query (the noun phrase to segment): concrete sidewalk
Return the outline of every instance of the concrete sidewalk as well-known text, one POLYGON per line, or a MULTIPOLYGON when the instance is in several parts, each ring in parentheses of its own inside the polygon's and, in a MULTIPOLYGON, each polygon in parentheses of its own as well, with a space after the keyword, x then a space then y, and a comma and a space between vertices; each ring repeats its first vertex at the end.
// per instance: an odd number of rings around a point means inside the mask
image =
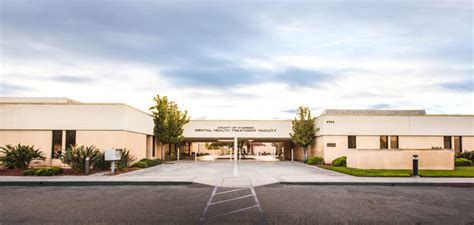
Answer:
POLYGON ((10 186, 17 185, 69 185, 73 186, 82 185, 179 185, 196 183, 221 187, 254 187, 277 183, 286 184, 309 185, 424 185, 443 185, 466 186, 474 186, 474 178, 421 178, 417 177, 405 178, 375 177, 356 177, 343 174, 296 162, 260 162, 250 161, 235 163, 227 161, 205 162, 182 161, 164 164, 154 167, 115 176, 62 176, 42 177, 0 176, 0 185, 6 185, 10 186))

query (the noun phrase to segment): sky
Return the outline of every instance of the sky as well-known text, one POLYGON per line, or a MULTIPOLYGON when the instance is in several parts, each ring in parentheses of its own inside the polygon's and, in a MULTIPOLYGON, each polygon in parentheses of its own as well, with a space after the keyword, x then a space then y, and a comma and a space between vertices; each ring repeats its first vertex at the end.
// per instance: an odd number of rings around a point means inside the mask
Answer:
POLYGON ((473 17, 473 1, 467 1, 258 1, 150 1, 44 0, 40 1, 0 0, 0 97, 65 97, 84 102, 120 102, 147 111, 157 94, 166 96, 177 103, 182 110, 187 110, 192 119, 293 119, 298 106, 309 106, 316 116, 326 109, 425 109, 432 114, 474 114, 473 17))

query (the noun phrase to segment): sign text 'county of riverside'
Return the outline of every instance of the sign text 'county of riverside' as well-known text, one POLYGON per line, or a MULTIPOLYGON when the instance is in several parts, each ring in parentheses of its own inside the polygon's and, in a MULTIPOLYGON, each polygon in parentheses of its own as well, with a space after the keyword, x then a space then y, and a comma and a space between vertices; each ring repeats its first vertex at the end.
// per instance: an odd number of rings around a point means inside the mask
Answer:
POLYGON ((236 132, 255 133, 261 133, 259 132, 266 133, 272 133, 276 132, 276 129, 267 129, 269 128, 262 129, 258 129, 254 127, 248 127, 230 126, 217 126, 219 127, 213 129, 207 128, 203 128, 205 129, 198 128, 193 131, 198 132, 217 132, 221 133, 232 132, 236 132))

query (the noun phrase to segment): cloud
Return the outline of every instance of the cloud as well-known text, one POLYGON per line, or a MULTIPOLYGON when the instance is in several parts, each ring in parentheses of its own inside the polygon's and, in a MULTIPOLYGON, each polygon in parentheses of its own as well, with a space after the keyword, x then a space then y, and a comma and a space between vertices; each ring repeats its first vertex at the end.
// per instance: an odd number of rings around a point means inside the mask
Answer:
POLYGON ((391 107, 391 105, 389 104, 383 103, 379 103, 381 104, 376 104, 371 106, 370 108, 375 109, 390 109, 391 107))
POLYGON ((90 83, 94 81, 92 78, 88 77, 81 76, 63 75, 56 75, 51 78, 52 80, 60 82, 73 83, 90 83))
POLYGON ((0 12, 2 69, 0 73, 3 83, 1 93, 7 95, 62 96, 66 93, 80 101, 124 102, 146 110, 155 94, 167 95, 197 118, 293 118, 294 112, 289 110, 304 104, 313 109, 375 107, 420 108, 435 109, 437 113, 474 113, 474 104, 464 104, 472 101, 472 38, 472 2, 391 2, 358 1, 352 2, 241 2, 237 3, 124 1, 109 2, 99 1, 39 1, 19 0, 1 2, 0 12), (83 92, 85 85, 88 89, 87 95, 83 92), (434 99, 444 104, 435 104, 434 99))
POLYGON ((450 90, 457 91, 474 92, 474 79, 470 79, 472 80, 467 80, 459 82, 452 82, 444 83, 440 85, 442 87, 450 90))
POLYGON ((15 94, 19 94, 24 91, 28 91, 32 89, 28 87, 20 85, 12 84, 4 82, 1 82, 0 85, 0 94, 6 94, 4 95, 15 94))

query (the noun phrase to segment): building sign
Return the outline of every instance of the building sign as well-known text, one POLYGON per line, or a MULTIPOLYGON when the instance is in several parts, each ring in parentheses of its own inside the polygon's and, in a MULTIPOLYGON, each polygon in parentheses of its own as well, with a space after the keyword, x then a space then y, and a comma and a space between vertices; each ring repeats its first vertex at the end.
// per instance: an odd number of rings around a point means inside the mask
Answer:
POLYGON ((327 147, 336 147, 336 143, 327 143, 327 147))
POLYGON ((242 138, 261 138, 270 139, 274 138, 283 139, 289 139, 292 126, 291 121, 285 120, 277 120, 275 121, 265 120, 196 120, 192 120, 184 126, 183 136, 186 138, 231 138, 235 137, 242 138))
POLYGON ((258 129, 252 126, 219 126, 215 128, 195 128, 194 130, 195 132, 220 133, 273 133, 277 132, 277 129, 267 129, 269 128, 262 129, 258 129))

